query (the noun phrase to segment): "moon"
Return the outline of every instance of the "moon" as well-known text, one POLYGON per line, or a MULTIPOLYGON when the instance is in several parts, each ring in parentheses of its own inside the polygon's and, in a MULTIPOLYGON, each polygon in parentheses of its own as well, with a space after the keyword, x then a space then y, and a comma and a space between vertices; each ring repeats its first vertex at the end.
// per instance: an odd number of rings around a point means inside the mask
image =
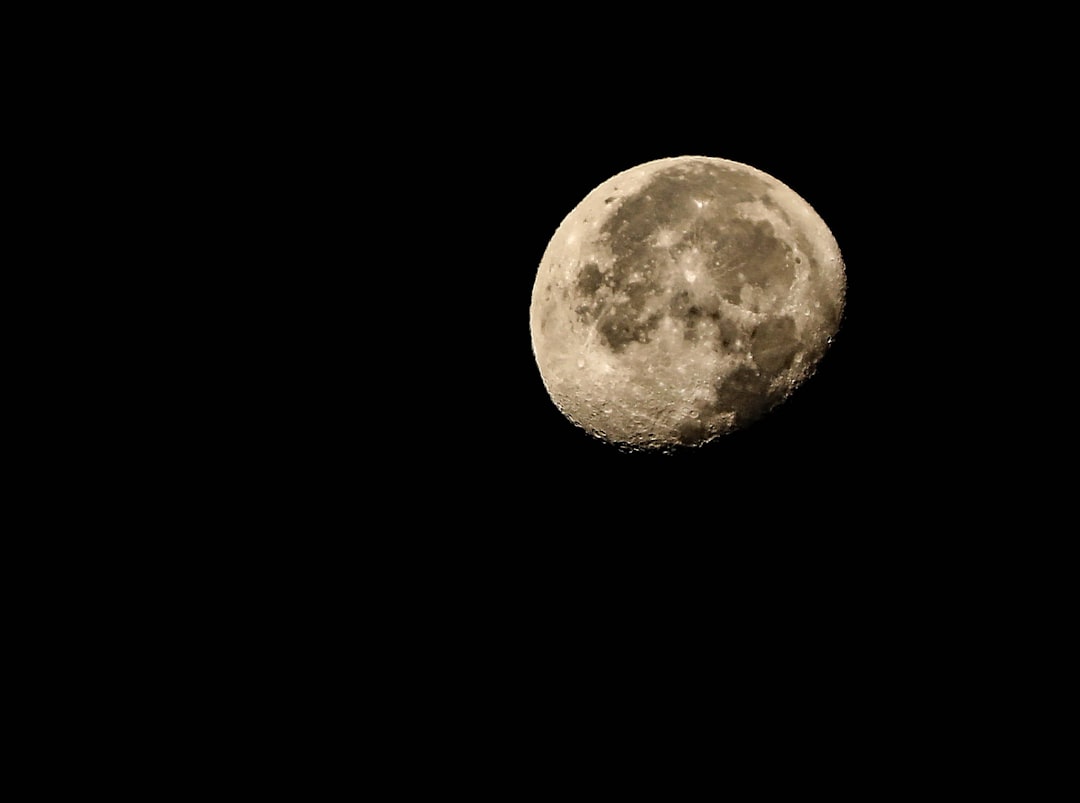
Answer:
POLYGON ((647 162, 618 173, 592 190, 561 222, 544 251, 533 286, 530 310, 530 330, 534 357, 551 400, 569 420, 593 436, 626 451, 668 450, 703 445, 756 421, 787 398, 813 373, 838 330, 843 314, 846 286, 844 264, 834 235, 808 202, 778 179, 749 165, 712 156, 680 156, 647 162))

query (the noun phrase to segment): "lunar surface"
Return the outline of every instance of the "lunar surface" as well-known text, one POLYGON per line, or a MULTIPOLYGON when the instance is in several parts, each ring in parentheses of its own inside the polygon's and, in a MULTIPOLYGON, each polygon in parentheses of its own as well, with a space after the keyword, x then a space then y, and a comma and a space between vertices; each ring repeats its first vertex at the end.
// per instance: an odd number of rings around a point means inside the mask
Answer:
POLYGON ((650 161, 619 173, 594 189, 563 219, 543 254, 531 296, 530 325, 533 350, 545 387, 556 406, 572 422, 594 436, 626 450, 675 450, 680 446, 699 446, 751 423, 789 397, 812 373, 837 332, 843 312, 846 282, 840 249, 825 223, 807 202, 777 179, 751 166, 715 157, 687 156, 650 161))

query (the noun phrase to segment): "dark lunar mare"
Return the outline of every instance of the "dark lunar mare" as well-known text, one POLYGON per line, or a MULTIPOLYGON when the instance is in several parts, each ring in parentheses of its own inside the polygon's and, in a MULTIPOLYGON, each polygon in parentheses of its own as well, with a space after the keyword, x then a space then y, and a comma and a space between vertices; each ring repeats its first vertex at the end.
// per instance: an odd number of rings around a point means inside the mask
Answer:
MULTIPOLYGON (((759 201, 789 222, 786 213, 768 198, 769 183, 753 174, 706 162, 670 166, 656 173, 643 188, 623 202, 603 224, 599 234, 613 255, 613 266, 605 273, 592 261, 581 268, 575 286, 581 302, 575 311, 587 325, 595 324, 601 341, 614 353, 622 353, 632 342, 648 342, 665 315, 683 323, 685 339, 698 342, 704 321, 712 322, 718 350, 726 354, 749 352, 752 361, 716 384, 714 402, 701 412, 707 416, 733 412, 739 425, 755 419, 779 398, 768 390, 771 378, 790 367, 800 347, 794 319, 789 316, 765 320, 750 333, 749 342, 743 342, 741 327, 723 314, 719 299, 693 298, 688 290, 674 292, 666 310, 643 316, 648 300, 665 281, 661 273, 691 248, 698 247, 712 258, 706 266, 725 301, 741 304, 741 289, 746 285, 764 290, 768 296, 780 296, 789 291, 796 275, 796 262, 810 256, 796 257, 768 221, 748 220, 738 215, 736 203, 759 201), (660 229, 671 233, 675 240, 664 247, 653 239, 660 229)), ((705 425, 699 420, 688 420, 679 428, 679 440, 692 444, 705 436, 705 425)), ((796 234, 803 255, 811 253, 805 234, 796 234)))
MULTIPOLYGON (((726 301, 738 304, 743 284, 778 294, 790 288, 796 273, 790 246, 777 237, 769 222, 741 219, 734 205, 759 199, 781 213, 765 196, 770 185, 756 175, 706 162, 673 165, 656 173, 643 188, 625 200, 601 226, 601 237, 613 255, 613 267, 604 274, 594 262, 583 265, 577 280, 577 295, 585 301, 575 311, 587 325, 596 324, 601 342, 617 354, 633 342, 648 342, 665 313, 642 314, 648 301, 662 283, 661 270, 696 245, 715 256, 707 266, 726 301), (671 231, 676 240, 668 246, 658 246, 653 239, 657 230, 671 231), (608 304, 596 295, 603 286, 609 289, 618 302, 608 304), (691 202, 696 199, 708 205, 705 215, 691 202)), ((706 316, 718 324, 718 348, 730 352, 736 327, 723 321, 718 300, 691 301, 688 293, 676 294, 665 314, 684 323, 687 340, 698 339, 697 326, 706 316)))
MULTIPOLYGON (((642 318, 643 308, 662 278, 659 274, 663 266, 697 243, 716 242, 725 227, 734 217, 733 203, 753 198, 763 184, 755 177, 723 170, 713 165, 697 163, 668 167, 656 173, 642 189, 626 199, 602 225, 601 234, 611 251, 615 263, 602 280, 621 301, 606 307, 599 305, 588 311, 596 316, 600 338, 613 352, 620 352, 633 341, 648 342, 664 315, 658 312, 642 318), (711 219, 694 215, 695 209, 690 202, 694 198, 716 202, 709 211, 722 210, 711 219), (663 248, 655 243, 653 235, 661 229, 673 232, 677 240, 663 248)), ((673 317, 685 320, 691 306, 687 303, 680 309, 669 310, 673 317)))

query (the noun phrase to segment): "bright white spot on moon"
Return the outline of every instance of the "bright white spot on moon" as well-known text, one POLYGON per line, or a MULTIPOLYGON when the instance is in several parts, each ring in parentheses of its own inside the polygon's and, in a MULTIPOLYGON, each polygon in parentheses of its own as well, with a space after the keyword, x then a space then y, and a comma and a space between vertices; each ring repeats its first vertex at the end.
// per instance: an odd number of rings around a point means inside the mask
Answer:
POLYGON ((660 229, 657 233, 654 238, 655 245, 659 248, 667 248, 673 245, 678 241, 679 237, 674 231, 667 229, 660 229))

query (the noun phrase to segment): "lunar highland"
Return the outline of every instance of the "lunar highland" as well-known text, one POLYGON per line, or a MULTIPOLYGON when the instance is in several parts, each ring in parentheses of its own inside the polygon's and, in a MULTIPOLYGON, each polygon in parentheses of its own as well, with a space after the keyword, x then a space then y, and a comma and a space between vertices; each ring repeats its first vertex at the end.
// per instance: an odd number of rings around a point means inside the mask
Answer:
POLYGON ((749 424, 789 397, 813 372, 838 330, 844 307, 846 279, 839 247, 825 223, 806 201, 778 179, 748 165, 716 157, 686 156, 654 160, 623 171, 594 188, 562 221, 547 246, 538 269, 531 298, 530 323, 533 352, 545 386, 554 404, 568 419, 592 435, 626 450, 664 450, 701 445, 749 424))

